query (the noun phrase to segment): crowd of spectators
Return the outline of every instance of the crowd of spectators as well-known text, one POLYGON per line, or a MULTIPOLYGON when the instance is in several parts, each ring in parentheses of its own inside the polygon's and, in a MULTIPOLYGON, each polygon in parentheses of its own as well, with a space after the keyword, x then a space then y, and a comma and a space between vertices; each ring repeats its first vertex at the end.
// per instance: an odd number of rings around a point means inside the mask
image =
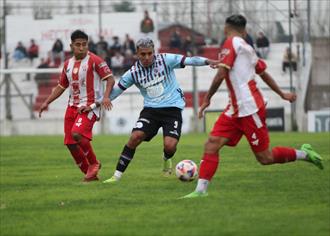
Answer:
POLYGON ((95 43, 92 38, 89 41, 89 50, 94 53, 98 55, 105 60, 114 73, 114 75, 118 75, 122 73, 126 70, 129 69, 136 59, 135 56, 136 52, 134 40, 131 38, 129 34, 126 34, 124 39, 121 39, 117 36, 113 36, 110 43, 102 36, 100 36, 99 41, 95 43))
MULTIPOLYGON (((135 43, 128 33, 122 39, 117 36, 112 37, 111 41, 107 41, 103 36, 100 36, 98 42, 94 42, 92 37, 89 38, 89 42, 88 46, 90 51, 102 57, 113 70, 114 74, 118 75, 131 67, 131 65, 135 62, 136 58, 135 53, 136 55, 135 43)), ((71 56, 70 51, 66 51, 63 44, 62 40, 58 38, 55 41, 49 51, 46 57, 39 57, 39 47, 34 39, 30 39, 30 45, 27 49, 21 41, 18 42, 13 52, 12 57, 16 63, 23 60, 27 61, 30 60, 32 65, 34 59, 39 58, 40 63, 36 68, 45 68, 60 67, 63 63, 65 59, 71 56)))
MULTIPOLYGON (((89 37, 89 41, 88 45, 89 51, 98 55, 105 60, 112 70, 115 75, 118 75, 130 68, 132 64, 136 61, 136 55, 135 42, 127 32, 124 38, 119 38, 118 36, 114 36, 111 38, 106 38, 101 35, 98 41, 94 41, 93 37, 89 37)), ((12 57, 15 62, 26 60, 30 60, 33 66, 33 62, 37 57, 40 64, 36 67, 41 68, 45 68, 60 67, 67 58, 71 56, 71 53, 69 49, 65 50, 62 40, 59 38, 54 41, 52 46, 49 50, 46 57, 39 58, 39 47, 34 39, 30 39, 30 45, 27 49, 22 42, 18 42, 13 52, 12 57)), ((140 31, 143 37, 151 37, 153 34, 155 29, 153 21, 150 17, 148 11, 144 11, 144 16, 140 23, 140 31)))

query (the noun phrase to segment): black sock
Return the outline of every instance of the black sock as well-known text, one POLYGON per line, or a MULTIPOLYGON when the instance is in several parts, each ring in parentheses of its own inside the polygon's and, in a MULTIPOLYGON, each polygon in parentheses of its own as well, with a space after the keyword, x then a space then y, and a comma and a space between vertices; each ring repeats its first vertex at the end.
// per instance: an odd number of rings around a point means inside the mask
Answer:
POLYGON ((121 172, 124 172, 127 167, 132 159, 134 155, 135 151, 135 149, 131 149, 126 145, 125 145, 123 150, 118 161, 116 169, 117 170, 121 172))
POLYGON ((173 157, 175 153, 167 153, 164 149, 163 151, 164 155, 163 158, 165 161, 173 157))

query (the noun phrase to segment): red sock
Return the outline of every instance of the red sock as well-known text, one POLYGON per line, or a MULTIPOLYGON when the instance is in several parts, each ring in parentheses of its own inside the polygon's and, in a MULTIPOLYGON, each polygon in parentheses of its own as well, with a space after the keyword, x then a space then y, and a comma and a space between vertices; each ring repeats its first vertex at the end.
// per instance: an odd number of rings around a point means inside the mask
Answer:
POLYGON ((272 150, 272 154, 274 162, 275 163, 282 163, 291 162, 296 160, 296 153, 295 149, 286 147, 274 147, 272 150))
POLYGON ((87 173, 88 165, 87 159, 85 157, 84 153, 80 147, 80 146, 77 145, 76 148, 69 148, 70 152, 76 163, 82 172, 86 174, 87 173))
POLYGON ((87 159, 90 164, 96 164, 97 162, 96 156, 94 152, 89 139, 83 136, 80 142, 79 141, 79 145, 85 153, 87 159))
POLYGON ((219 161, 219 155, 217 154, 210 154, 204 153, 200 166, 199 174, 199 178, 202 179, 211 180, 215 173, 217 169, 219 161))

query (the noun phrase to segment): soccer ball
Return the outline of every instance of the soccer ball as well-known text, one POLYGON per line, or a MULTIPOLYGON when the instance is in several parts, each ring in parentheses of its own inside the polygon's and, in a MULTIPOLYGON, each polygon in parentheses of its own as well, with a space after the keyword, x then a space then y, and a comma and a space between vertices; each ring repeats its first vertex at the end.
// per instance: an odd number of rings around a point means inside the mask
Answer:
POLYGON ((192 181, 197 177, 198 173, 198 168, 196 164, 193 161, 189 160, 181 160, 176 166, 176 175, 178 179, 184 182, 191 181, 192 181))

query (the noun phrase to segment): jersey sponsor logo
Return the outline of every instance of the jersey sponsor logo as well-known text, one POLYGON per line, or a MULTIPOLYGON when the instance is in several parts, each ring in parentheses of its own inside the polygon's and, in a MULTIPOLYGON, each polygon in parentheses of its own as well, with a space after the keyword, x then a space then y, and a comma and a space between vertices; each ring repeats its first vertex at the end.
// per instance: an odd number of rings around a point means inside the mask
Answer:
POLYGON ((153 98, 158 97, 162 95, 164 91, 164 85, 163 87, 162 83, 161 83, 154 85, 146 88, 147 93, 150 98, 153 98))
MULTIPOLYGON (((165 76, 159 76, 154 74, 153 77, 154 75, 154 79, 152 81, 143 83, 143 85, 141 82, 141 84, 144 88, 148 88, 149 87, 154 86, 162 82, 165 78, 165 76)), ((146 77, 144 77, 140 79, 142 80, 140 81, 146 81, 146 77)))
POLYGON ((82 69, 85 73, 87 71, 88 67, 89 66, 85 65, 83 67, 82 65, 82 69))
POLYGON ((79 69, 76 67, 73 69, 73 73, 76 74, 77 74, 79 69))

